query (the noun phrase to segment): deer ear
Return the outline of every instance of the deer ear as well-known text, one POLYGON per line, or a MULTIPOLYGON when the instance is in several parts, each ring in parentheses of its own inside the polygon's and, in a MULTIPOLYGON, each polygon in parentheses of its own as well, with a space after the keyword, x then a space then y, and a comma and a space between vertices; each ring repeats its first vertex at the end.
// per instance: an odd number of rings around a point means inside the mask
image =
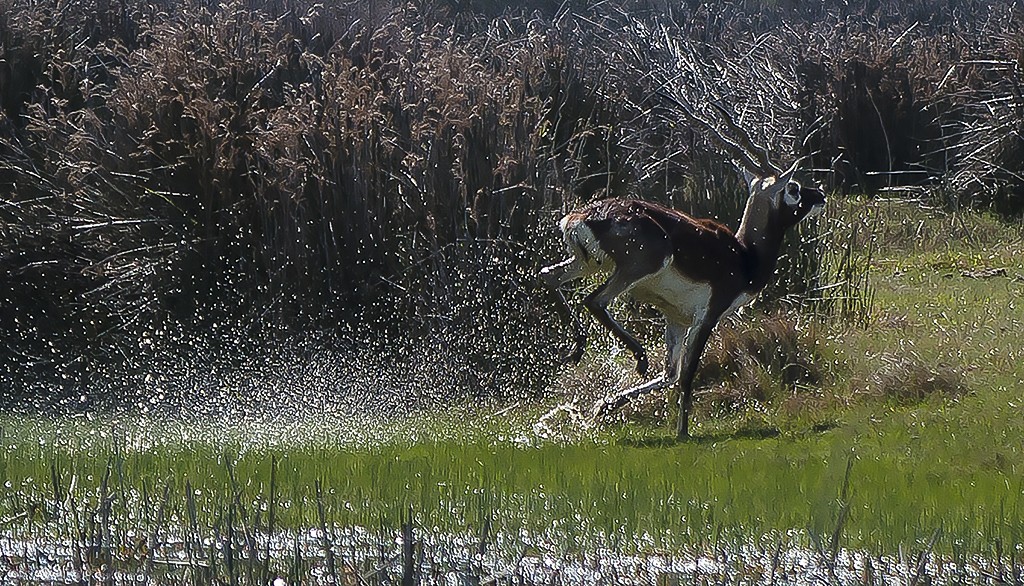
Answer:
POLYGON ((788 206, 794 208, 800 204, 801 198, 801 188, 800 184, 794 181, 789 181, 786 185, 783 194, 783 202, 788 206))

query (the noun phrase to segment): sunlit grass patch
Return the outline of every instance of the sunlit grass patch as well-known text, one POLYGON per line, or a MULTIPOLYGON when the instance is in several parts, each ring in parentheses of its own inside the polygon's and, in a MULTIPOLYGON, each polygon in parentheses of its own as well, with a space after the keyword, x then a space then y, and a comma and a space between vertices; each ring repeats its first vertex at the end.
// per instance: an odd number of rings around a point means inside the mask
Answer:
MULTIPOLYGON (((372 547, 375 539, 393 540, 410 509, 417 529, 439 536, 470 535, 514 556, 519 550, 586 552, 610 547, 622 552, 701 551, 746 547, 768 535, 787 535, 786 546, 811 546, 811 535, 830 536, 836 532, 840 507, 849 508, 836 545, 878 552, 927 540, 937 526, 944 532, 934 551, 984 551, 993 538, 1012 541, 1022 528, 1012 513, 1020 506, 1019 459, 1001 413, 960 430, 961 418, 983 406, 958 404, 938 410, 932 405, 897 409, 875 404, 856 407, 836 426, 811 433, 771 433, 777 415, 750 416, 716 428, 719 419, 703 424, 695 442, 677 444, 665 428, 632 424, 607 428, 571 441, 518 440, 529 435, 528 418, 505 418, 483 410, 467 411, 448 423, 448 436, 423 421, 395 421, 397 433, 370 445, 335 441, 321 431, 268 444, 266 431, 243 420, 215 422, 106 417, 79 419, 5 420, 0 477, 10 484, 0 506, 8 530, 30 535, 51 534, 77 540, 86 519, 106 519, 86 541, 131 543, 130 535, 153 535, 162 544, 178 534, 204 536, 222 545, 214 554, 199 546, 198 560, 223 566, 223 547, 232 539, 268 529, 270 509, 279 532, 326 526, 332 543, 349 543, 352 526, 367 532, 360 547, 372 547), (851 461, 850 479, 844 492, 845 472, 851 461), (420 429, 410 437, 406 426, 420 429)), ((325 563, 315 534, 308 555, 313 564, 325 563)), ((287 540, 281 558, 291 556, 287 540)))

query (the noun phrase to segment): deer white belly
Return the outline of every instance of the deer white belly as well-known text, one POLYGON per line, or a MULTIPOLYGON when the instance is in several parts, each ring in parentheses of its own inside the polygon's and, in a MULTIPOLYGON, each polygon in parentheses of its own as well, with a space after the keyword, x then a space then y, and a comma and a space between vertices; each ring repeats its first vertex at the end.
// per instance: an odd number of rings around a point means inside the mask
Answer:
POLYGON ((647 277, 638 282, 631 291, 632 295, 639 300, 652 304, 664 314, 669 321, 682 325, 691 325, 707 313, 713 290, 708 283, 688 279, 672 266, 668 266, 662 270, 647 277))

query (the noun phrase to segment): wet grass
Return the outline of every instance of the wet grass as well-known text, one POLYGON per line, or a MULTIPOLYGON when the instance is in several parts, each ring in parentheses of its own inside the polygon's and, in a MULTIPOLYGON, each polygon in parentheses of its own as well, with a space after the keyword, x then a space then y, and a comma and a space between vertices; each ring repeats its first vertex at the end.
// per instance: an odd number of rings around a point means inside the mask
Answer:
POLYGON ((848 414, 849 421, 827 431, 780 434, 772 428, 714 432, 687 444, 673 445, 663 432, 628 428, 566 445, 547 443, 530 446, 482 441, 393 443, 371 447, 347 447, 315 439, 305 444, 270 446, 195 441, 134 449, 123 427, 147 423, 130 419, 91 422, 89 431, 75 423, 59 423, 48 431, 6 422, 3 477, 11 485, 4 501, 7 516, 31 510, 36 522, 61 524, 64 498, 97 500, 105 478, 121 512, 133 519, 142 513, 144 492, 155 496, 166 490, 174 514, 192 498, 208 526, 237 498, 264 508, 277 501, 277 523, 293 530, 318 523, 316 485, 324 486, 331 521, 342 525, 374 526, 383 518, 394 524, 409 507, 422 525, 456 533, 486 521, 496 528, 517 535, 521 528, 571 549, 592 549, 612 539, 627 549, 640 548, 652 538, 657 547, 703 546, 720 531, 737 530, 753 536, 796 528, 828 531, 848 462, 853 462, 850 490, 850 513, 844 544, 859 548, 888 550, 926 538, 939 526, 959 545, 975 552, 996 541, 1020 543, 1022 529, 1022 460, 1018 437, 1024 431, 1013 410, 974 398, 960 405, 928 404, 900 411, 863 408, 848 414), (97 429, 106 438, 76 446, 49 434, 88 434, 97 429), (273 466, 279 486, 270 497, 270 479, 273 466), (989 410, 988 417, 977 419, 978 410, 989 410))
POLYGON ((465 551, 500 550, 508 561, 545 552, 583 556, 601 551, 633 553, 741 551, 748 544, 807 547, 827 576, 842 551, 865 551, 877 561, 900 552, 933 553, 954 564, 979 559, 1019 571, 1024 532, 1024 431, 1024 352, 1017 336, 1023 330, 1024 258, 1019 229, 982 216, 970 216, 972 241, 942 236, 967 224, 908 204, 860 203, 857 217, 894 229, 902 221, 915 226, 916 240, 891 239, 878 228, 872 262, 873 303, 869 326, 802 325, 823 374, 813 386, 798 382, 782 391, 741 402, 726 412, 701 411, 694 441, 676 444, 656 405, 649 414, 591 427, 568 411, 535 425, 554 403, 583 396, 579 408, 630 365, 600 356, 562 376, 568 383, 546 400, 453 407, 446 413, 423 413, 403 419, 286 415, 249 420, 166 418, 139 415, 5 416, 0 420, 0 529, 7 540, 51 540, 79 548, 71 557, 90 567, 132 566, 145 569, 157 550, 179 549, 201 584, 199 568, 219 568, 222 576, 299 576, 315 567, 323 575, 366 574, 385 566, 397 577, 419 554, 399 548, 402 530, 458 543, 465 551), (352 527, 367 530, 359 548, 380 552, 378 556, 356 555, 352 527), (283 535, 280 542, 260 541, 252 535, 283 535))
MULTIPOLYGON (((320 566, 342 538, 325 536, 363 527, 393 547, 407 513, 417 528, 442 536, 469 535, 513 557, 517 551, 552 551, 575 555, 605 550, 639 554, 736 550, 770 536, 791 546, 858 549, 880 555, 923 547, 947 556, 994 555, 996 544, 1020 544, 1023 530, 1020 424, 1007 409, 966 427, 960 420, 984 405, 972 401, 965 405, 921 405, 905 411, 850 412, 848 422, 826 431, 798 434, 715 432, 686 444, 674 444, 665 433, 626 428, 569 444, 516 445, 510 442, 395 442, 369 448, 336 445, 317 437, 291 445, 225 444, 196 440, 135 449, 126 427, 148 423, 132 419, 93 421, 87 427, 75 422, 5 422, 3 529, 11 535, 63 541, 95 550, 86 560, 102 567, 102 545, 114 543, 124 565, 143 564, 147 552, 175 543, 210 567, 224 566, 225 544, 235 539, 238 559, 247 559, 245 535, 270 530, 298 536, 321 527, 307 539, 329 539, 327 546, 306 555, 320 566), (53 433, 94 437, 78 449, 53 433)), ((287 549, 275 553, 286 561, 291 554, 287 549)))

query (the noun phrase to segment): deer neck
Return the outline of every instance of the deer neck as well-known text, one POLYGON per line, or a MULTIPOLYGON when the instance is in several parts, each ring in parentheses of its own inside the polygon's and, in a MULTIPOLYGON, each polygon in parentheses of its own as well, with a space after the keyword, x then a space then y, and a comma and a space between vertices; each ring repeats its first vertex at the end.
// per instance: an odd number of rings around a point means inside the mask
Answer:
POLYGON ((748 280, 752 289, 760 290, 769 282, 776 268, 783 237, 783 231, 776 221, 777 212, 770 203, 763 198, 751 197, 748 201, 741 223, 736 233, 736 238, 746 251, 748 256, 748 280))

